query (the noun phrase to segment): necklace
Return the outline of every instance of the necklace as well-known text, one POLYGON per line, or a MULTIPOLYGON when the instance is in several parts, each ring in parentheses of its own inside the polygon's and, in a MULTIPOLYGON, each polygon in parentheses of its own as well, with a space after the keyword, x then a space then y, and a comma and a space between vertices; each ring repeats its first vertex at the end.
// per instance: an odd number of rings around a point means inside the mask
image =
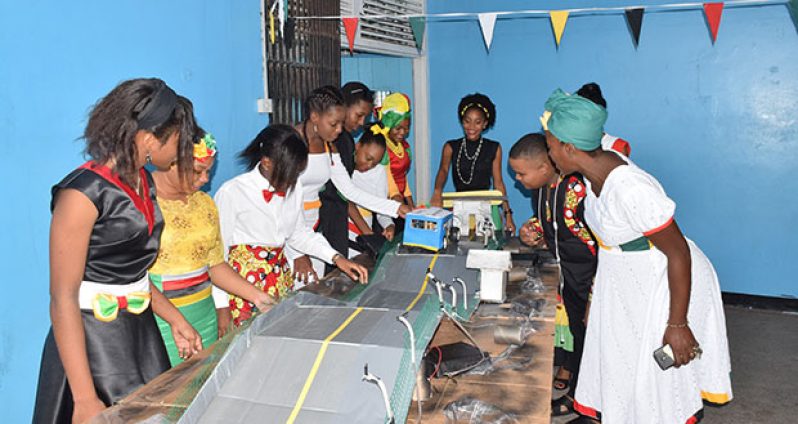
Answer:
POLYGON ((469 157, 466 147, 467 141, 465 137, 463 137, 458 152, 456 163, 456 172, 460 180, 466 185, 470 185, 473 179, 475 170, 476 160, 480 153, 483 142, 483 138, 481 136, 478 145, 473 157, 469 157), (471 167, 469 177, 467 181, 462 174, 460 164, 462 156, 465 156, 467 160, 471 161, 471 167))
POLYGON ((397 143, 390 139, 391 138, 386 137, 388 147, 395 156, 399 158, 403 158, 405 154, 405 150, 401 143, 397 143))

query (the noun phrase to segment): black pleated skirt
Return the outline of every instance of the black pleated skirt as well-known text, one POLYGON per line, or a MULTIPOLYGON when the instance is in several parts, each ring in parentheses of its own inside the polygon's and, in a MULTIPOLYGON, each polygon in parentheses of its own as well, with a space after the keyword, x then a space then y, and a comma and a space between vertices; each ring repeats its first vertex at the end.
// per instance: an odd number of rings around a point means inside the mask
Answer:
MULTIPOLYGON (((82 310, 88 360, 98 398, 109 406, 117 402, 170 367, 167 354, 151 308, 139 315, 132 314, 122 309, 115 320, 110 322, 103 322, 96 319, 91 311, 82 310)), ((33 419, 33 423, 71 423, 73 408, 72 396, 51 328, 46 339, 42 358, 33 419)))

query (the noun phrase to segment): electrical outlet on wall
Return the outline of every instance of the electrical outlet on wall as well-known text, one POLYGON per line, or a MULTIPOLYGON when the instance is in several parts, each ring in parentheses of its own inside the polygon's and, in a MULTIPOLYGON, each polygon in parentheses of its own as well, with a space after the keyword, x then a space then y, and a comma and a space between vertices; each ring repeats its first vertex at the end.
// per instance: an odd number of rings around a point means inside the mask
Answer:
POLYGON ((262 99, 257 99, 257 109, 258 113, 264 114, 271 113, 272 111, 272 103, 271 99, 266 99, 260 98, 262 99))

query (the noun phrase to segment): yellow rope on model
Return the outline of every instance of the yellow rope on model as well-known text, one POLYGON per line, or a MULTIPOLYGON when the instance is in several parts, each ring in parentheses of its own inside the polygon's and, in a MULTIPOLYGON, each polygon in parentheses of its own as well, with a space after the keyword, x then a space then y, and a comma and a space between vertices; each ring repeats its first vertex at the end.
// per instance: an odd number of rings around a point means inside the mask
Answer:
MULTIPOLYGON (((342 332, 364 308, 359 306, 344 322, 323 341, 310 372, 306 380, 292 411, 285 424, 293 424, 295 421, 305 401, 309 391, 317 374, 330 342, 342 332)), ((429 277, 425 275, 420 291, 406 309, 406 311, 410 311, 417 303, 425 293, 429 277)), ((433 270, 438 257, 437 252, 431 260, 428 269, 433 270)))
MULTIPOLYGON (((423 295, 426 291, 428 281, 429 277, 425 272, 425 277, 423 281, 422 286, 420 290, 412 302, 408 306, 405 310, 406 312, 412 310, 423 295)), ((430 271, 434 270, 434 267, 438 257, 438 252, 433 257, 428 267, 430 271)))
POLYGON ((363 307, 358 307, 343 323, 324 340, 302 389, 295 405, 289 417, 286 422, 288 424, 294 423, 303 405, 309 391, 317 374, 322 361, 326 353, 329 343, 343 331, 363 309, 363 307))

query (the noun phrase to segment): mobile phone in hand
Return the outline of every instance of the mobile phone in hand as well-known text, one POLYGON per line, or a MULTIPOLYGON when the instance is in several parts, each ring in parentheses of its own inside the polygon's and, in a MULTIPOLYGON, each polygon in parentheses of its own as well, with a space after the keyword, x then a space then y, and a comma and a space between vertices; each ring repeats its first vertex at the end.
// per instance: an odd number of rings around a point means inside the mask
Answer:
POLYGON ((674 365, 675 361, 673 352, 671 347, 668 343, 652 352, 654 359, 658 365, 663 371, 669 369, 674 365))

